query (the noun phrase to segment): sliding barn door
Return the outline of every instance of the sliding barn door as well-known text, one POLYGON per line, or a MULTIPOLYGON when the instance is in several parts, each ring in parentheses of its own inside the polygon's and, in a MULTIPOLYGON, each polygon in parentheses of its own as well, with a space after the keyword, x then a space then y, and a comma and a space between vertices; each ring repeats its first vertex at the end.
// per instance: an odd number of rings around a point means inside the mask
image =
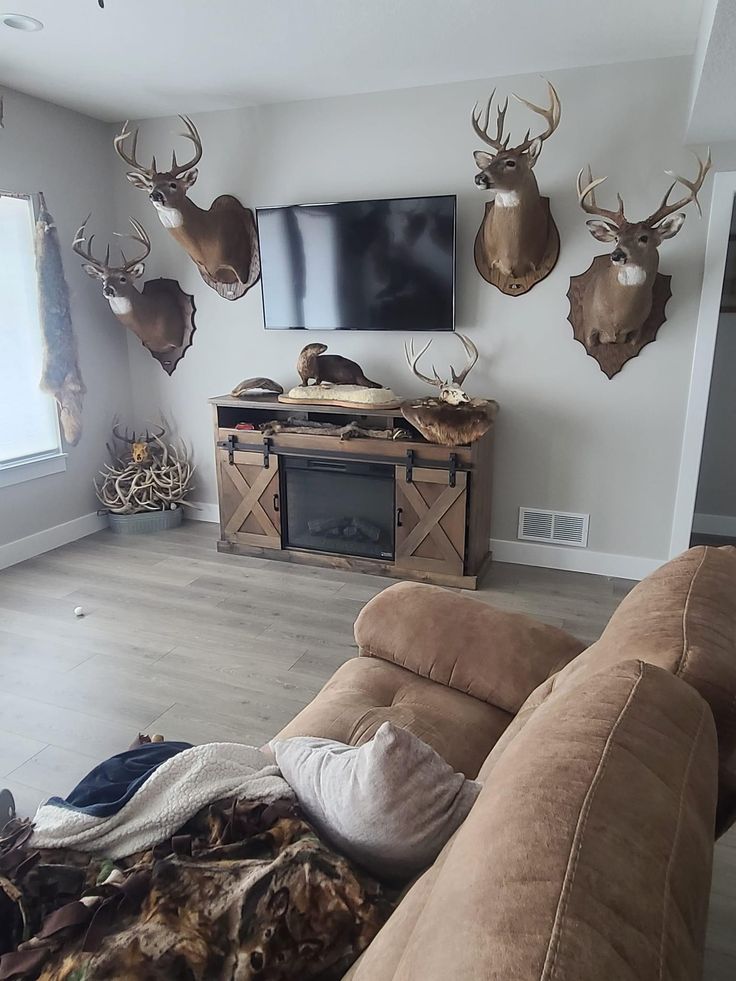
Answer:
POLYGON ((396 522, 395 561, 398 572, 402 568, 418 572, 422 571, 443 574, 464 575, 466 524, 467 473, 460 471, 456 473, 455 487, 448 486, 448 471, 413 468, 412 483, 406 481, 406 467, 396 467, 396 522))
POLYGON ((277 549, 281 549, 281 538, 279 508, 279 481, 278 458, 271 455, 268 468, 263 467, 263 455, 256 452, 235 451, 230 464, 228 450, 217 449, 217 471, 219 494, 221 533, 221 540, 246 545, 277 549))

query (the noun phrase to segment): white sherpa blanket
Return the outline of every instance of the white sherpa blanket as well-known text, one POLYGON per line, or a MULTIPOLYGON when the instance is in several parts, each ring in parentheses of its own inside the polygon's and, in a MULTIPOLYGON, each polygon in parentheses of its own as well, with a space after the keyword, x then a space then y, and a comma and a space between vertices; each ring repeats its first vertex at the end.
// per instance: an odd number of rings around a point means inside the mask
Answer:
POLYGON ((52 804, 41 804, 35 815, 32 845, 37 848, 70 848, 113 859, 120 858, 151 847, 170 837, 205 805, 226 797, 235 796, 257 802, 271 803, 277 800, 295 798, 272 759, 255 748, 235 743, 210 743, 185 750, 163 763, 115 815, 99 817, 52 804))

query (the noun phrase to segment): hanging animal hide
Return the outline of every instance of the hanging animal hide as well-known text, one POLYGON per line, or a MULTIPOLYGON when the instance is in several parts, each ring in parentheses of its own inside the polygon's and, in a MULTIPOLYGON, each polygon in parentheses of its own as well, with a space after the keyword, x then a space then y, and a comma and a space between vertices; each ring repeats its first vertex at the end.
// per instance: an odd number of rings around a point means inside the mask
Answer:
POLYGON ((82 405, 86 389, 81 376, 78 361, 77 343, 73 327, 68 288, 64 275, 57 229, 53 218, 47 209, 43 193, 39 197, 40 208, 36 226, 36 263, 39 294, 39 311, 44 343, 44 359, 40 389, 54 396, 59 406, 60 419, 65 441, 72 446, 78 445, 82 431, 82 405))

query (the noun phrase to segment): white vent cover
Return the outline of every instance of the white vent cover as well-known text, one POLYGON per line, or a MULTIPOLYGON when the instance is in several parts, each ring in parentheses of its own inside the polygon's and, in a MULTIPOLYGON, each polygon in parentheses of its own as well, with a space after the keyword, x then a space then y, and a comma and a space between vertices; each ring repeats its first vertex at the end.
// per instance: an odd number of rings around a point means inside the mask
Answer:
POLYGON ((518 539, 580 547, 587 547, 589 522, 589 515, 521 507, 519 511, 518 539))

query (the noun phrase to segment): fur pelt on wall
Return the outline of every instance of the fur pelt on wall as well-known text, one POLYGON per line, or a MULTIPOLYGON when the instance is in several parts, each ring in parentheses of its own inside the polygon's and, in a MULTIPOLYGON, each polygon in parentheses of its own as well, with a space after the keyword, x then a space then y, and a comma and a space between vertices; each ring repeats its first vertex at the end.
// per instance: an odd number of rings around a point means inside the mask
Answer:
POLYGON ((71 315, 68 287, 64 275, 58 234, 54 220, 47 209, 43 193, 39 195, 40 210, 36 226, 36 262, 39 293, 39 309, 44 345, 44 360, 40 388, 54 396, 59 406, 61 424, 65 440, 70 445, 75 446, 81 437, 83 397, 86 391, 79 368, 77 346, 71 315))

